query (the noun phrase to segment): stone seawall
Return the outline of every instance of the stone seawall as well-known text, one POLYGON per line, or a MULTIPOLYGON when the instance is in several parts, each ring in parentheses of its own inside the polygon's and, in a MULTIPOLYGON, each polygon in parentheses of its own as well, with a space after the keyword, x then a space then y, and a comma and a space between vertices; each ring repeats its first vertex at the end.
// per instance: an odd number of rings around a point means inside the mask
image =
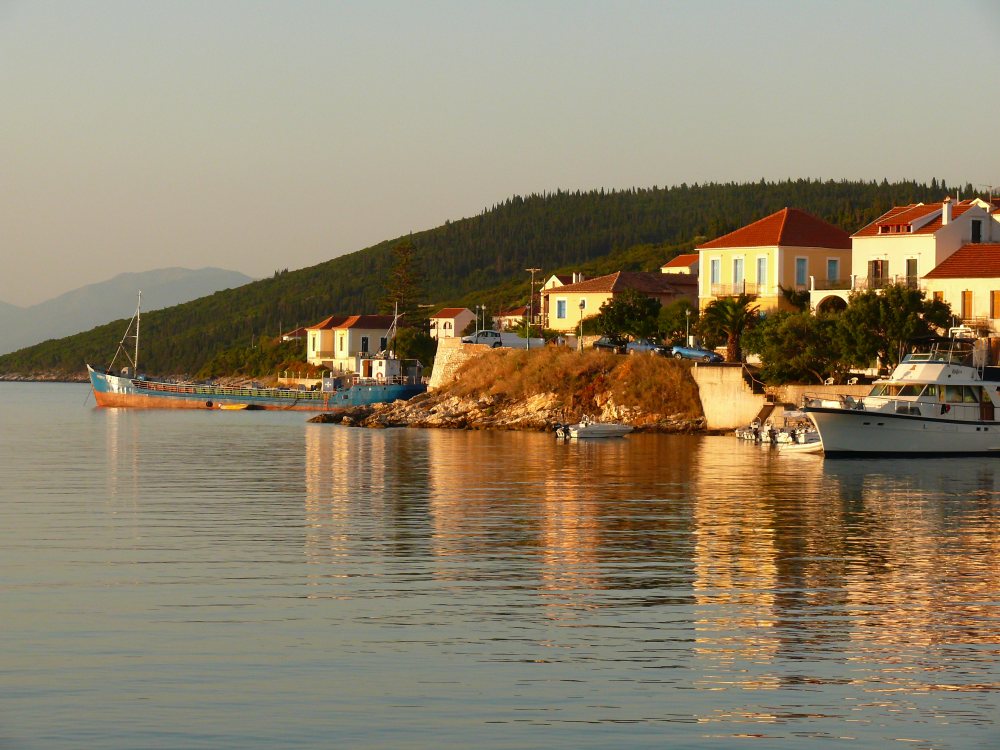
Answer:
POLYGON ((767 387, 765 393, 755 394, 743 376, 743 368, 734 366, 696 365, 691 370, 699 389, 699 395, 705 417, 705 427, 709 430, 730 430, 747 425, 758 416, 767 404, 775 404, 774 416, 779 417, 785 409, 798 409, 802 404, 804 395, 827 395, 844 394, 861 397, 870 391, 870 385, 791 385, 767 387))
POLYGON ((744 379, 742 367, 736 366, 702 365, 696 363, 692 368, 692 375, 697 384, 703 412, 705 416, 705 427, 709 430, 732 430, 748 424, 756 417, 767 402, 764 394, 755 394, 744 379))
POLYGON ((437 351, 434 360, 434 365, 428 385, 429 390, 434 390, 453 380, 458 369, 466 362, 490 350, 486 345, 476 344, 463 345, 460 338, 446 338, 438 341, 437 351))

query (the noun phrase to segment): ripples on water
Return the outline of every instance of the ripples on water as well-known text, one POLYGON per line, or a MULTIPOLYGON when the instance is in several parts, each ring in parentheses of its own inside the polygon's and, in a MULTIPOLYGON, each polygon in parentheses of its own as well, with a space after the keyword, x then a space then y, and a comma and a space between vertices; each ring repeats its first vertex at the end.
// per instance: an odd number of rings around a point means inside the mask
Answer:
POLYGON ((565 445, 541 434, 398 430, 368 431, 306 423, 302 414, 93 410, 80 386, 0 384, 0 553, 3 602, 0 748, 623 747, 852 747, 981 748, 998 746, 1000 541, 997 463, 991 460, 827 461, 815 456, 783 456, 724 437, 633 435, 624 440, 565 445))

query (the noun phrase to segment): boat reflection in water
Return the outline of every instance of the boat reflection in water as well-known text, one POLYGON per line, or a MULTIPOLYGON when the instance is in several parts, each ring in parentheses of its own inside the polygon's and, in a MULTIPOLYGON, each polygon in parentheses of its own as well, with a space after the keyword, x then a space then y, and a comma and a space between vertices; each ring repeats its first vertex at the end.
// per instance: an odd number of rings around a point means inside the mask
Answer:
MULTIPOLYGON (((388 566, 398 556, 401 567, 389 575, 393 591, 413 578, 423 581, 416 626, 434 623, 434 636, 496 665, 555 659, 561 678, 574 680, 579 693, 668 721, 674 712, 694 718, 700 725, 794 727, 824 734, 850 719, 879 724, 869 713, 915 711, 925 720, 976 724, 961 696, 1000 688, 990 649, 1000 642, 1000 624, 982 609, 1000 591, 1000 490, 994 466, 970 459, 922 463, 901 477, 892 461, 794 460, 727 437, 633 435, 629 440, 559 445, 540 434, 405 430, 358 438, 377 451, 358 482, 330 473, 309 488, 312 543, 318 556, 351 569, 365 546, 375 545, 388 566), (446 620, 431 614, 438 605, 450 614, 446 620), (691 697, 711 690, 712 700, 691 697)), ((341 455, 352 466, 359 459, 335 446, 355 433, 327 429, 308 432, 307 466, 341 455)), ((526 688, 525 699, 543 710, 553 698, 526 688)))

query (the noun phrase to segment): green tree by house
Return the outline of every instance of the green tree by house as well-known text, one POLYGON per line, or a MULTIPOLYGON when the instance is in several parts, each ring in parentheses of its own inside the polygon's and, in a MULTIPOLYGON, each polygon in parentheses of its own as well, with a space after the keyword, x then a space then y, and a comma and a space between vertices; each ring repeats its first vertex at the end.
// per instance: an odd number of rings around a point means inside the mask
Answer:
POLYGON ((418 360, 427 368, 432 367, 436 353, 437 341, 431 337, 428 332, 412 327, 402 327, 398 329, 389 346, 401 360, 414 359, 418 360))
POLYGON ((697 330, 699 319, 697 307, 686 299, 680 299, 662 308, 659 314, 657 323, 660 339, 666 343, 678 343, 684 341, 689 331, 697 330))
POLYGON ((422 275, 418 266, 418 261, 413 244, 408 238, 394 245, 393 252, 394 265, 386 285, 386 294, 382 301, 381 308, 384 314, 400 314, 405 325, 416 325, 418 321, 418 305, 423 293, 422 275))
POLYGON ((761 360, 761 378, 771 384, 813 382, 820 383, 831 377, 842 381, 847 369, 840 343, 839 328, 840 324, 838 315, 816 316, 808 312, 775 311, 766 315, 745 334, 743 341, 745 350, 758 354, 761 360))
POLYGON ((661 307, 661 302, 632 289, 628 289, 602 305, 596 320, 597 329, 604 335, 613 338, 653 338, 657 336, 659 315, 661 307))
POLYGON ((936 329, 946 329, 952 316, 951 307, 941 300, 926 300, 924 291, 901 284, 891 284, 879 290, 868 290, 852 293, 847 307, 839 316, 839 328, 840 344, 847 359, 856 366, 868 366, 877 358, 884 366, 893 367, 902 359, 908 342, 912 339, 933 334, 936 329))
POLYGON ((779 289, 784 299, 799 312, 804 312, 810 309, 810 300, 811 296, 809 290, 800 290, 793 287, 786 287, 779 284, 779 289))
POLYGON ((742 294, 737 297, 730 297, 713 300, 706 308, 699 323, 699 331, 703 336, 711 341, 725 340, 727 350, 726 361, 731 362, 741 362, 743 358, 741 340, 745 332, 759 321, 758 306, 752 304, 754 298, 746 294, 742 294))

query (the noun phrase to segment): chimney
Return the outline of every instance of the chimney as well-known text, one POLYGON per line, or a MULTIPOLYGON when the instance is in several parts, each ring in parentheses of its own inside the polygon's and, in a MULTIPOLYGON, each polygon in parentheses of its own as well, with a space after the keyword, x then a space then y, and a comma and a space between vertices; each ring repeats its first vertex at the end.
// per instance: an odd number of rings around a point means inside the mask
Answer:
POLYGON ((952 219, 952 202, 950 197, 945 197, 942 203, 942 226, 948 225, 952 219))

